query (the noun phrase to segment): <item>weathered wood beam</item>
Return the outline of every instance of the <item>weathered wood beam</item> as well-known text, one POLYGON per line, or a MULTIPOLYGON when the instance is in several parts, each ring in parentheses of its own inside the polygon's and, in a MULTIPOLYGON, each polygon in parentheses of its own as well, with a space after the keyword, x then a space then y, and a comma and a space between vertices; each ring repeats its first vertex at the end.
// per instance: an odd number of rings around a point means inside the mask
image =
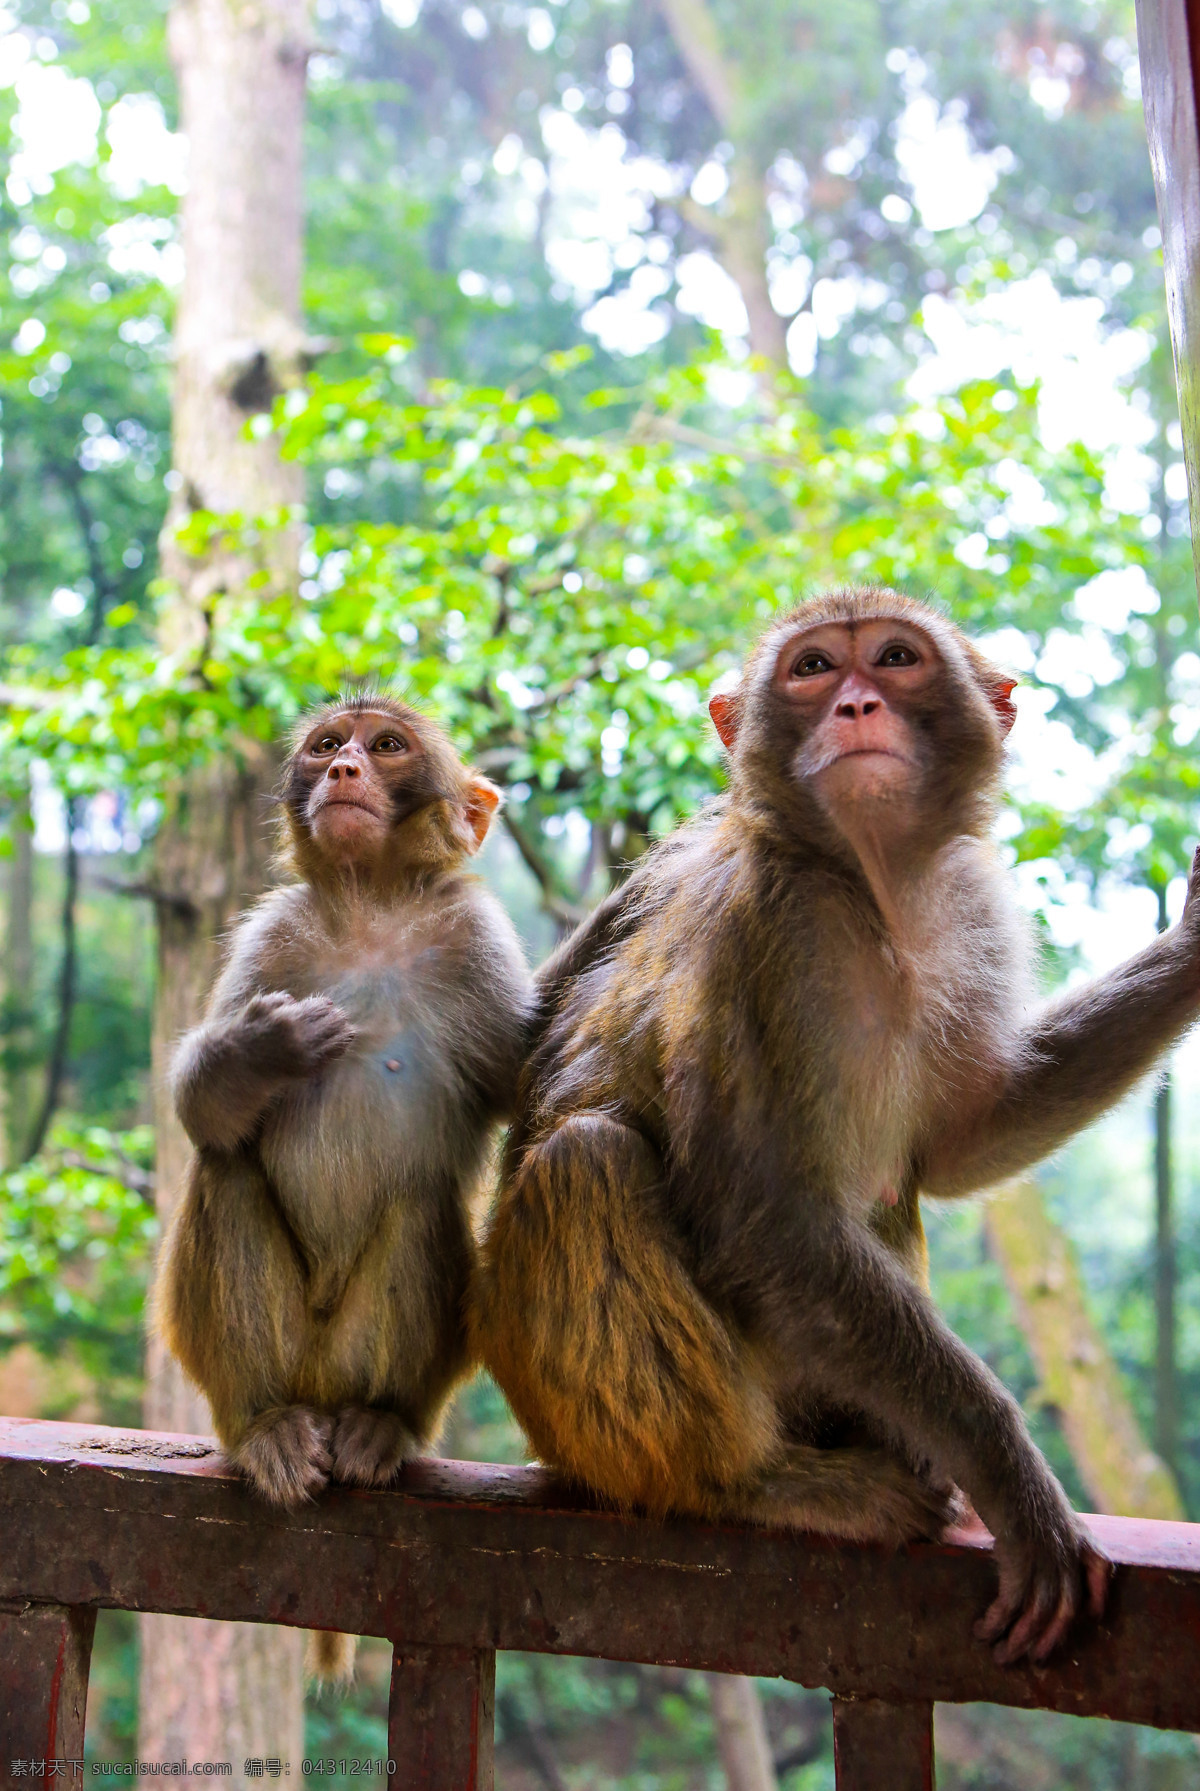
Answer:
MULTIPOLYGON (((96 1615, 95 1606, 75 1608, 0 1599, 0 1782, 8 1783, 16 1762, 79 1762, 82 1773, 87 1688, 96 1615)), ((69 1771, 59 1775, 70 1780, 69 1771)))
POLYGON ((1200 1627, 1200 1526, 1099 1517, 1089 1521, 1117 1564, 1108 1614, 1102 1626, 1083 1625, 1051 1666, 1001 1669, 970 1631, 993 1594, 990 1540, 981 1534, 896 1551, 729 1526, 653 1522, 592 1509, 540 1470, 439 1462, 412 1463, 393 1492, 337 1490, 297 1514, 264 1508, 203 1439, 4 1418, 0 1422, 0 1597, 262 1621, 390 1637, 406 1648, 510 1649, 668 1664, 785 1678, 851 1699, 984 1701, 1200 1731, 1200 1676, 1194 1669, 1200 1627))
POLYGON ((495 1654, 492 1649, 476 1650, 454 1647, 416 1647, 400 1642, 394 1648, 389 1707, 389 1784, 397 1791, 494 1791, 494 1710, 495 1654))
POLYGON ((879 1699, 847 1700, 835 1697, 833 1707, 835 1766, 837 1791, 909 1791, 934 1791, 933 1707, 927 1700, 904 1704, 889 1703, 879 1699))

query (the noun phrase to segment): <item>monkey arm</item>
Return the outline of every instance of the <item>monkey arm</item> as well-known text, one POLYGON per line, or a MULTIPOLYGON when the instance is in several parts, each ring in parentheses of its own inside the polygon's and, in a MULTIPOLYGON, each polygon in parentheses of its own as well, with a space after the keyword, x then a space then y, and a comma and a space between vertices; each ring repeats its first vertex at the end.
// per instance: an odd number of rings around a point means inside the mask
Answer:
POLYGON ((996 1101, 973 1123, 958 1123, 923 1153, 918 1167, 921 1191, 936 1196, 968 1193, 1022 1171, 1049 1154, 1118 1101, 1200 1014, 1200 951, 1191 901, 1185 921, 1108 975, 1064 996, 1045 1009, 1015 1041, 1014 1066, 1003 1080, 996 1101))
POLYGON ((280 990, 254 995, 233 1013, 219 1013, 184 1039, 175 1063, 174 1084, 176 1107, 185 1129, 196 1145, 231 1151, 251 1137, 272 1099, 287 1083, 318 1074, 329 1062, 345 1053, 355 1034, 340 1007, 321 995, 298 1000, 280 990))
POLYGON ((280 1089, 283 1079, 278 1068, 258 1068, 254 1061, 254 1029, 238 1020, 212 1020, 186 1035, 179 1048, 173 1068, 173 1089, 177 1113, 191 1141, 198 1147, 231 1151, 252 1137, 268 1105, 280 1089))
POLYGON ((994 1641, 1011 1629, 999 1655, 1006 1661, 1031 1651, 1040 1659, 1059 1642, 1087 1595, 1094 1611, 1102 1604, 1107 1567, 1028 1434, 1020 1408, 994 1375, 947 1327, 928 1296, 831 1191, 804 1188, 768 1126, 708 1127, 705 1160, 687 1163, 686 1178, 673 1172, 674 1203, 687 1209, 702 1284, 733 1294, 742 1324, 776 1359, 793 1365, 796 1389, 832 1405, 862 1412, 921 1461, 965 1488, 996 1538, 1001 1590, 979 1633, 994 1641))

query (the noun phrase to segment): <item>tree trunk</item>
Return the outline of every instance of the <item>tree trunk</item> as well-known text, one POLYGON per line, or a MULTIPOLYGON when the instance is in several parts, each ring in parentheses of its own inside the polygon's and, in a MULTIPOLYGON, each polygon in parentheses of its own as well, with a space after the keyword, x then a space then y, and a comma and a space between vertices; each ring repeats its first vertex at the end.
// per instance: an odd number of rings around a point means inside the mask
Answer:
POLYGON ((13 851, 8 863, 7 898, 3 971, 3 1044, 5 1067, 3 1082, 3 1134, 0 1138, 0 1162, 18 1161, 32 1122, 33 972, 33 840, 29 795, 16 805, 13 817, 13 851))
POLYGON ((1155 1441, 1158 1452, 1173 1474, 1178 1469, 1179 1395, 1177 1366, 1175 1298, 1176 1276, 1171 1125, 1172 1081, 1169 1069, 1163 1072, 1155 1094, 1155 1138, 1154 1157, 1156 1206, 1155 1267, 1154 1271, 1156 1328, 1155 1374, 1155 1441))
MULTIPOLYGON (((176 532, 195 509, 252 516, 285 510, 303 497, 299 470, 281 464, 273 442, 246 438, 245 422, 296 377, 304 347, 299 317, 302 238, 301 153, 309 27, 305 0, 254 0, 235 9, 225 0, 174 0, 169 35, 191 163, 183 216, 185 276, 176 328, 173 452, 180 483, 162 539, 163 571, 175 593, 163 622, 163 644, 185 680, 199 675, 209 620, 224 594, 241 588, 251 568, 236 553, 215 549, 196 557, 181 549, 176 532)), ((239 908, 264 887, 270 844, 265 798, 273 770, 272 755, 254 743, 230 740, 222 760, 183 780, 168 804, 158 842, 159 944, 153 1054, 156 1099, 158 1208, 166 1222, 186 1171, 188 1147, 167 1096, 165 1070, 174 1040, 199 1018, 222 936, 239 908)), ((150 1616, 142 1619, 139 1753, 144 1759, 232 1760, 235 1784, 248 1783, 247 1760, 278 1757, 299 1777, 303 1746, 302 1637, 296 1632, 150 1616)), ((154 1339, 150 1341, 145 1420, 154 1428, 207 1431, 212 1427, 203 1401, 154 1339)), ((295 542, 285 531, 269 550, 269 566, 278 581, 288 578, 295 542)))
POLYGON ((1067 1237, 1048 1215, 1041 1192, 1033 1181, 1024 1181, 1005 1190, 987 1209, 986 1226, 989 1245, 1000 1263, 1021 1325, 1040 1377, 1042 1398, 1055 1409, 1090 1500, 1098 1511, 1148 1518, 1181 1519, 1184 1514, 1173 1476, 1146 1443, 1117 1370, 1089 1314, 1079 1269, 1067 1237))
POLYGON ((710 209, 689 201, 683 208, 687 219, 710 238, 718 261, 738 286, 747 310, 750 352, 774 368, 787 368, 786 323, 771 303, 766 267, 770 237, 765 176, 739 128, 740 101, 735 60, 721 46, 717 24, 705 0, 658 0, 679 55, 724 133, 734 146, 729 188, 720 206, 710 209))
MULTIPOLYGON (((1164 1069, 1157 1087, 1154 1112, 1155 1228, 1154 1276, 1156 1329, 1155 1342, 1155 1442, 1159 1453, 1173 1474, 1178 1474, 1179 1415, 1180 1411, 1176 1338, 1176 1242, 1175 1238, 1172 1142, 1172 1081, 1169 1067, 1164 1069)), ((1157 929, 1162 934, 1169 926, 1165 884, 1157 886, 1158 912, 1157 929)))
POLYGON ((754 1680, 738 1676, 711 1672, 707 1677, 713 1714, 717 1730, 718 1748, 725 1774, 728 1791, 776 1791, 777 1781, 760 1698, 754 1680))
POLYGON ((77 907, 79 876, 79 854, 75 842, 77 811, 75 800, 68 797, 65 803, 65 844, 63 864, 63 889, 60 932, 61 950, 55 1029, 51 1043, 41 1104, 21 1154, 21 1161, 34 1157, 41 1151, 63 1092, 69 1057, 71 1026, 75 1004, 77 973, 77 907))

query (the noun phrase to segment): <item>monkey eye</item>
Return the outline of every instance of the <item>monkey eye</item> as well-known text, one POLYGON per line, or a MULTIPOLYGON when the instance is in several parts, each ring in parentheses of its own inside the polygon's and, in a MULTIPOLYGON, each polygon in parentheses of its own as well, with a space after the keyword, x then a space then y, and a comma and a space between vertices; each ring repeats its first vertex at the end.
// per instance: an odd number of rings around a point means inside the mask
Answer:
POLYGON ((335 753, 339 750, 343 743, 339 737, 333 734, 324 735, 309 748, 310 752, 315 755, 331 753, 335 753))
POLYGON ((792 667, 790 676, 802 678, 816 676, 834 669, 833 664, 826 654, 817 650, 810 650, 802 655, 792 667))
POLYGON ((379 737, 373 742, 372 751, 392 754, 409 751, 408 742, 398 735, 390 732, 379 737))
POLYGON ((896 642, 884 648, 877 661, 880 667, 903 667, 920 663, 916 652, 904 643, 896 642))

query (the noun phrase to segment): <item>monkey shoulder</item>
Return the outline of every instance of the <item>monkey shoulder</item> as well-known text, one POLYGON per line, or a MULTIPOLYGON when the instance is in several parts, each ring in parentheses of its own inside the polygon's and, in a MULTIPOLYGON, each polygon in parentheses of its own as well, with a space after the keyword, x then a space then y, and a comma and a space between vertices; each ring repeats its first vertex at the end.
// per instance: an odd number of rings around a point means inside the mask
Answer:
POLYGON ((454 959, 464 972, 477 971, 481 979, 475 991, 482 1000, 495 993, 504 999, 518 1001, 524 1011, 532 1000, 531 977, 515 926, 501 903, 479 878, 468 873, 448 873, 428 894, 433 933, 441 942, 448 957, 454 959))
POLYGON ((312 960, 319 931, 312 896, 304 884, 294 884, 271 890, 238 917, 230 931, 224 949, 221 968, 209 1004, 209 1017, 230 1012, 260 992, 290 991, 297 975, 312 960))

